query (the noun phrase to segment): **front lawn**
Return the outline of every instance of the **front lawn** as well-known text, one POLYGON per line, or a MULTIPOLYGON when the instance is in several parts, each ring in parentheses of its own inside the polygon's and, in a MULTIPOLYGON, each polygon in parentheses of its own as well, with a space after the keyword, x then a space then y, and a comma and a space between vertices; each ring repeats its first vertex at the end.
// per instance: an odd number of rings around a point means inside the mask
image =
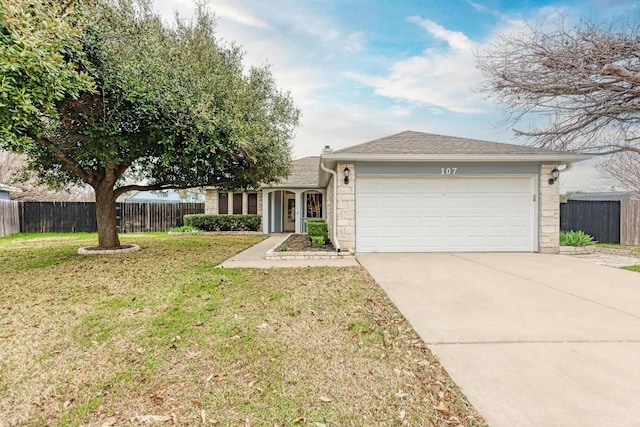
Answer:
POLYGON ((124 235, 121 241, 139 243, 143 251, 131 254, 81 257, 75 254, 77 247, 95 244, 95 235, 43 235, 0 238, 0 425, 103 426, 138 425, 156 421, 160 425, 272 426, 344 426, 399 425, 426 426, 485 425, 481 417, 469 405, 443 369, 365 271, 358 268, 313 268, 280 270, 216 269, 218 263, 263 238, 255 235, 124 235))
POLYGON ((632 266, 622 267, 622 268, 627 270, 636 272, 640 272, 640 265, 634 265, 632 266))

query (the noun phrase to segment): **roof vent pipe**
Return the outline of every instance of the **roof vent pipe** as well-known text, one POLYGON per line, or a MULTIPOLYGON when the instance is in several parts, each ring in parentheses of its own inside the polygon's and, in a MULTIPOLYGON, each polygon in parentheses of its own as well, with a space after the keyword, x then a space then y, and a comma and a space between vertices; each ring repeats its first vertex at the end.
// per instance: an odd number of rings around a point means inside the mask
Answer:
MULTIPOLYGON (((339 242, 337 238, 337 179, 337 173, 330 169, 326 168, 322 161, 320 163, 320 168, 324 171, 330 173, 333 177, 333 215, 332 240, 337 252, 340 252, 340 246, 339 242)), ((329 147, 327 146, 325 149, 329 147)))

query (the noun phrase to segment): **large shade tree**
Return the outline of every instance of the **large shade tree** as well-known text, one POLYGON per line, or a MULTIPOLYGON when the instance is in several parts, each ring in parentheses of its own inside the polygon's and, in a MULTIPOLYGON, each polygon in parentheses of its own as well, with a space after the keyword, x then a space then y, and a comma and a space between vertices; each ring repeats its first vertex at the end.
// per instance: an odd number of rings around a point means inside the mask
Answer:
POLYGON ((30 168, 46 183, 61 185, 83 181, 95 190, 99 244, 102 249, 120 246, 116 228, 115 199, 126 191, 195 187, 213 185, 223 188, 247 188, 274 181, 288 174, 291 162, 290 142, 300 114, 289 96, 278 89, 267 67, 245 69, 242 64, 242 50, 232 43, 225 43, 216 38, 214 20, 202 4, 198 4, 192 22, 178 19, 170 26, 164 23, 146 0, 108 0, 76 1, 72 8, 59 6, 50 1, 0 0, 2 7, 2 53, 0 71, 13 77, 9 85, 0 85, 0 123, 3 148, 28 155, 30 168), (138 184, 128 184, 134 178, 138 184))
POLYGON ((485 77, 482 89, 505 110, 507 123, 516 127, 515 133, 531 143, 542 147, 603 155, 621 153, 640 153, 640 24, 634 21, 614 26, 585 21, 569 28, 561 22, 554 26, 528 27, 503 35, 488 49, 478 53, 478 64, 485 77))

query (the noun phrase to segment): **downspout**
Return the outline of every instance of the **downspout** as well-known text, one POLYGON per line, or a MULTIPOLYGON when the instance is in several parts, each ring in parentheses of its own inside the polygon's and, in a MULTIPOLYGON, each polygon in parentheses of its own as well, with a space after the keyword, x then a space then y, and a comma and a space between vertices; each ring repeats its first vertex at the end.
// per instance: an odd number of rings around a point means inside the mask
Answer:
POLYGON ((572 168, 573 164, 574 163, 567 163, 563 165, 565 166, 563 169, 559 169, 560 174, 561 174, 568 171, 572 168))
POLYGON ((332 240, 337 252, 340 252, 340 245, 337 238, 337 178, 337 173, 330 169, 326 168, 322 161, 320 163, 320 168, 324 171, 330 173, 333 177, 333 185, 334 189, 333 194, 333 221, 332 240))

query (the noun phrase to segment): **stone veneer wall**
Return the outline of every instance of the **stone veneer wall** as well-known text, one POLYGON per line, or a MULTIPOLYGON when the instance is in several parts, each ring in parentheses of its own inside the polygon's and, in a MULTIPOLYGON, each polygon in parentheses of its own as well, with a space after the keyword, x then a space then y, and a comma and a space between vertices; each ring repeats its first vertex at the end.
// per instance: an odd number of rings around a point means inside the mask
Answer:
MULTIPOLYGON (((214 214, 214 215, 219 213, 218 208, 219 201, 218 196, 219 192, 215 189, 205 189, 205 214, 214 214)), ((262 191, 257 191, 257 214, 262 216, 262 191)), ((243 195, 243 214, 246 214, 248 211, 248 193, 244 192, 243 195)), ((229 198, 228 196, 229 204, 229 212, 233 212, 233 193, 229 193, 229 198)))
POLYGON ((214 189, 205 189, 205 214, 212 214, 210 215, 218 214, 218 191, 214 189))
POLYGON ((551 172, 557 165, 552 165, 542 164, 540 172, 539 197, 540 197, 539 220, 539 251, 542 253, 559 253, 559 234, 560 228, 559 209, 560 205, 559 190, 559 180, 551 186, 548 181, 551 177, 551 172))
POLYGON ((342 250, 355 252, 355 191, 356 173, 354 164, 342 164, 338 163, 336 167, 337 177, 338 175, 337 196, 337 236, 342 250), (350 180, 348 184, 344 184, 343 171, 346 166, 350 169, 350 180))
POLYGON ((260 189, 257 193, 257 215, 258 215, 262 217, 263 213, 263 194, 261 190, 260 189))

